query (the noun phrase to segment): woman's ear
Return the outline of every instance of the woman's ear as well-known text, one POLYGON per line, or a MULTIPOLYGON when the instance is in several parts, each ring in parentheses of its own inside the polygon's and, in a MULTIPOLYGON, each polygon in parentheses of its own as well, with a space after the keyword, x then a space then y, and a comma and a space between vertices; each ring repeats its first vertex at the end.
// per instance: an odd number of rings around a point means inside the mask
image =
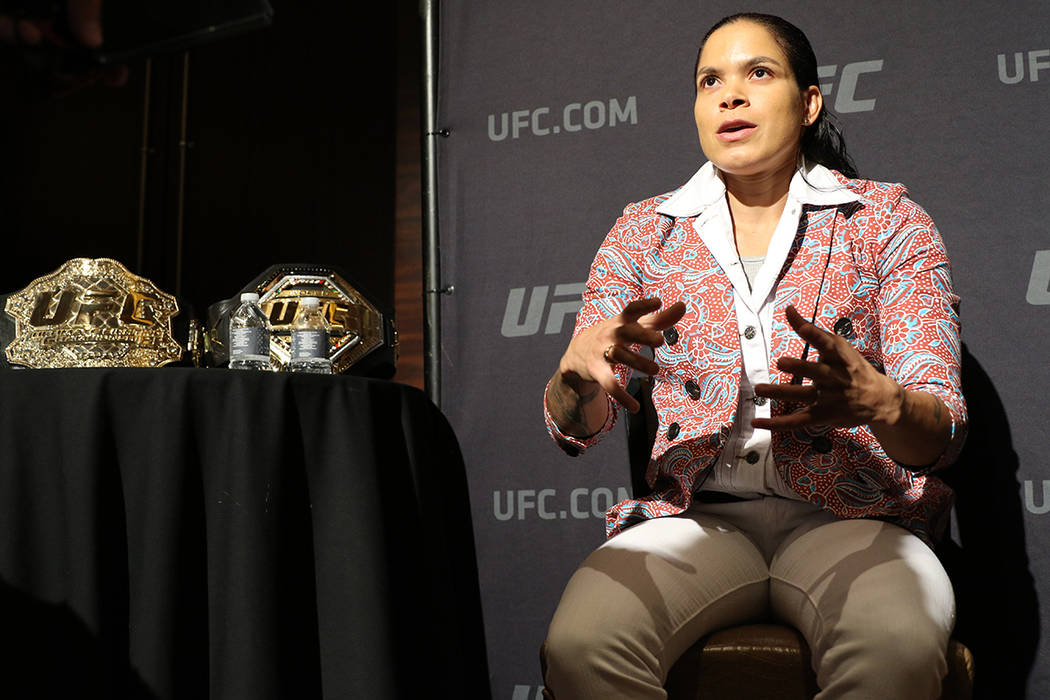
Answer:
POLYGON ((823 100, 819 87, 812 85, 802 92, 803 108, 803 117, 802 124, 806 126, 813 124, 821 112, 823 105, 823 100))

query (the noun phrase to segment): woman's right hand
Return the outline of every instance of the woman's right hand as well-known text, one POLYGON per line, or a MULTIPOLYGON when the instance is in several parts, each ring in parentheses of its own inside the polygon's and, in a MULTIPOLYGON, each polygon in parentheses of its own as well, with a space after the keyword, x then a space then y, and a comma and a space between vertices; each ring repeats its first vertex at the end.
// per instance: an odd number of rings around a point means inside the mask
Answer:
POLYGON ((641 354, 632 351, 628 346, 637 344, 657 348, 665 342, 662 331, 671 327, 682 318, 687 306, 680 301, 660 311, 662 301, 658 298, 648 298, 635 301, 627 305, 622 312, 579 333, 570 343, 559 364, 558 374, 563 382, 580 395, 590 394, 597 385, 629 411, 636 413, 640 405, 620 384, 613 371, 613 364, 623 364, 649 375, 655 375, 659 370, 657 363, 641 354))

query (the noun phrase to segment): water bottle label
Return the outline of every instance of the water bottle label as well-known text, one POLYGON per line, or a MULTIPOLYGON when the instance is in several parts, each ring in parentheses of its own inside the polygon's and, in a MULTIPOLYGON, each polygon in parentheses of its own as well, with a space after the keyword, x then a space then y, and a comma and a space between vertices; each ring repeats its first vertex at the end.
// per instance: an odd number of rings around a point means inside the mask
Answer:
POLYGON ((234 359, 269 359, 269 339, 265 328, 249 327, 231 329, 231 349, 230 356, 234 359))
POLYGON ((323 330, 293 330, 291 334, 291 354, 292 360, 303 360, 327 358, 328 354, 328 332, 323 330))

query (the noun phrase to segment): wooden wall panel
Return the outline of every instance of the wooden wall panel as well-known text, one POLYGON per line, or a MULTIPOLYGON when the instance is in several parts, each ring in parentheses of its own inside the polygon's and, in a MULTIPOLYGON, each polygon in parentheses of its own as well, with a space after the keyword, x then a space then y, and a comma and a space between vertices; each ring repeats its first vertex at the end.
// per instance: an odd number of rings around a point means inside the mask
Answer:
POLYGON ((399 5, 397 130, 396 135, 395 263, 394 274, 396 315, 399 329, 400 349, 396 380, 422 389, 424 385, 423 352, 422 227, 421 202, 421 126, 420 111, 421 89, 421 24, 418 13, 418 3, 401 1, 399 5))

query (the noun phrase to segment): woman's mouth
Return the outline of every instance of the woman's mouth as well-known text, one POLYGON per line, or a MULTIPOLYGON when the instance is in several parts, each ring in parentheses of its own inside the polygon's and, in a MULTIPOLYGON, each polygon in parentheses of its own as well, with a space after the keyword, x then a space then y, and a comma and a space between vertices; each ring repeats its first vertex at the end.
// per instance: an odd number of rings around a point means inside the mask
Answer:
POLYGON ((757 129, 757 125, 747 121, 741 120, 731 120, 722 123, 717 132, 717 137, 724 142, 730 142, 740 140, 749 136, 757 129))

